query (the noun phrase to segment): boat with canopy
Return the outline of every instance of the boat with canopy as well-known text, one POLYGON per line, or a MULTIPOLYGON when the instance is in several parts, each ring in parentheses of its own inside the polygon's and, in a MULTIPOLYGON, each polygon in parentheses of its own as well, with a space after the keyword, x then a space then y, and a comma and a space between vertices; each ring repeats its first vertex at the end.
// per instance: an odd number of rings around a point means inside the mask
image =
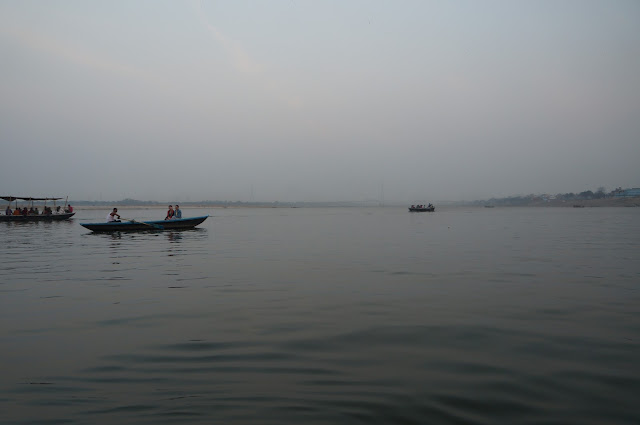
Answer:
POLYGON ((75 214, 67 203, 68 198, 38 197, 28 197, 0 196, 0 198, 9 203, 5 209, 4 214, 0 213, 0 222, 52 221, 67 220, 75 214), (56 201, 65 199, 64 207, 56 205, 56 201), (41 212, 35 202, 43 202, 41 212), (47 201, 52 201, 53 207, 47 206, 47 201), (22 201, 22 207, 18 206, 18 201, 22 201), (15 206, 11 209, 11 205, 15 200, 15 206))

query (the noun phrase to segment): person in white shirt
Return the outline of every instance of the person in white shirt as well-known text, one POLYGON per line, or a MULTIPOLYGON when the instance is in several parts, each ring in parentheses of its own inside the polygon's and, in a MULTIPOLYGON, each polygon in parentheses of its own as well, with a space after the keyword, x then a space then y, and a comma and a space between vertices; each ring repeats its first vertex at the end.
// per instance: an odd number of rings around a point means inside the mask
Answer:
POLYGON ((112 212, 108 214, 107 218, 107 222, 119 222, 120 220, 120 215, 116 213, 118 212, 117 208, 113 208, 112 212), (115 218, 117 215, 117 221, 116 218, 115 218))

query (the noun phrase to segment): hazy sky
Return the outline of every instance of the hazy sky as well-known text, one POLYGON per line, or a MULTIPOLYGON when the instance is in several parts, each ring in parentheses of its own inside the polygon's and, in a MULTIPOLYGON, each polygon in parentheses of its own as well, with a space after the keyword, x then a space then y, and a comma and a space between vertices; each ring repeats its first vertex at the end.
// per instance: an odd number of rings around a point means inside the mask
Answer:
POLYGON ((335 201, 377 199, 383 193, 386 201, 468 200, 531 193, 552 193, 640 186, 640 2, 636 0, 462 1, 301 1, 42 1, 0 1, 0 195, 58 196, 94 200, 144 199, 177 200, 335 201))

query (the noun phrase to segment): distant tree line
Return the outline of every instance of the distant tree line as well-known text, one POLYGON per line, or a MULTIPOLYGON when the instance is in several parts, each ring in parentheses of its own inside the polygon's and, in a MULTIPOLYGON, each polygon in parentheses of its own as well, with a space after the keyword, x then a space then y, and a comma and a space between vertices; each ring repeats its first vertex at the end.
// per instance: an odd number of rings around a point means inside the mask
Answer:
POLYGON ((621 190, 621 188, 612 191, 606 194, 606 190, 604 187, 600 187, 594 192, 590 190, 582 192, 576 194, 572 192, 563 194, 557 194, 555 199, 570 200, 582 200, 597 199, 601 199, 609 197, 613 197, 617 191, 621 190))
POLYGON ((68 201, 77 206, 143 206, 164 205, 164 202, 148 201, 137 200, 128 198, 122 200, 116 201, 96 201, 80 200, 68 201))
POLYGON ((590 190, 585 191, 578 193, 568 192, 570 193, 559 193, 554 195, 544 194, 532 194, 521 196, 512 196, 504 198, 493 198, 486 200, 482 200, 471 202, 475 205, 502 205, 509 206, 528 205, 534 203, 550 202, 555 200, 566 201, 579 201, 614 197, 618 193, 622 191, 620 187, 609 192, 608 193, 604 187, 599 187, 595 192, 590 190))
MULTIPOLYGON (((290 206, 297 205, 297 203, 285 203, 276 201, 272 202, 248 202, 238 201, 205 200, 201 201, 182 201, 176 202, 182 206, 188 206, 192 205, 197 206, 227 206, 231 207, 244 206, 290 206)), ((148 201, 126 198, 126 199, 115 201, 97 201, 79 200, 68 202, 76 206, 162 206, 173 203, 177 203, 174 201, 163 202, 155 201, 148 201)))

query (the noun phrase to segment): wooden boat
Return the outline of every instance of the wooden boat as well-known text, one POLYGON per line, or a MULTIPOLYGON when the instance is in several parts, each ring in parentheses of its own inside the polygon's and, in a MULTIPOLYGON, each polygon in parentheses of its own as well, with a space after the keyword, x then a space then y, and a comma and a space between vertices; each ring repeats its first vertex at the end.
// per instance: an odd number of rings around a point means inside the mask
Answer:
POLYGON ((435 211, 435 207, 433 206, 430 206, 426 207, 420 207, 422 208, 414 207, 409 207, 409 212, 433 212, 435 211))
POLYGON ((166 220, 144 221, 140 221, 123 219, 119 222, 82 223, 79 223, 84 227, 95 232, 134 231, 149 231, 178 230, 191 229, 205 221, 210 216, 204 216, 166 220))
POLYGON ((64 198, 46 198, 24 197, 4 196, 0 196, 1 199, 8 201, 10 206, 11 202, 16 202, 15 209, 19 209, 17 205, 18 201, 26 201, 29 205, 31 210, 33 210, 34 201, 44 201, 42 213, 31 213, 15 215, 0 215, 0 222, 20 222, 43 221, 54 221, 67 220, 76 214, 67 210, 66 201, 63 212, 56 211, 56 200, 66 199, 64 198), (49 209, 50 213, 45 213, 46 201, 51 201, 53 201, 54 209, 49 209))
POLYGON ((54 221, 67 220, 76 214, 74 213, 59 213, 61 214, 39 215, 13 215, 9 216, 3 215, 0 216, 0 222, 21 222, 44 221, 54 221))

